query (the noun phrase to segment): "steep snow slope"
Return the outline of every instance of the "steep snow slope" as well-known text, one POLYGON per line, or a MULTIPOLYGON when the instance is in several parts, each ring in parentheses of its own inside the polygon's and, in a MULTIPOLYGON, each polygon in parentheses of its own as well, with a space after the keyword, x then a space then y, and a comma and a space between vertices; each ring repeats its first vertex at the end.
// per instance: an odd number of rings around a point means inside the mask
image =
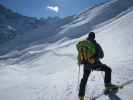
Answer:
POLYGON ((60 31, 60 35, 64 36, 64 35, 69 37, 72 38, 78 37, 84 34, 85 34, 90 31, 93 30, 94 26, 98 24, 100 24, 113 18, 113 17, 118 18, 123 15, 127 13, 125 12, 126 13, 121 13, 127 10, 131 7, 133 6, 133 2, 132 0, 128 0, 128 2, 125 0, 111 0, 111 1, 95 7, 93 7, 82 13, 78 16, 77 17, 74 21, 66 25, 62 26, 62 30, 60 31))
MULTIPOLYGON (((75 44, 81 39, 85 38, 88 35, 86 35, 78 39, 70 40, 66 42, 62 42, 58 41, 52 45, 45 47, 45 45, 40 45, 29 48, 24 51, 17 52, 19 56, 22 52, 23 56, 16 58, 12 58, 5 60, 1 60, 0 75, 0 99, 3 100, 66 100, 70 99, 73 100, 77 100, 77 88, 78 82, 77 78, 78 71, 78 67, 76 63, 76 56, 77 52, 76 51, 75 44), (22 63, 18 63, 20 59, 22 63), (23 52, 28 51, 25 53, 23 52), (36 54, 33 56, 31 55, 36 54)), ((132 44, 133 42, 132 37, 133 15, 133 11, 130 11, 129 13, 112 22, 112 23, 108 24, 103 27, 95 29, 93 30, 97 33, 96 38, 103 48, 105 52, 105 57, 103 62, 108 64, 113 70, 112 79, 113 83, 120 84, 133 79, 133 70, 132 66, 133 62, 132 50, 133 48, 132 44)), ((87 86, 85 100, 87 100, 92 97, 100 93, 104 87, 103 86, 103 73, 99 72, 93 72, 90 77, 87 86)), ((130 84, 123 89, 116 95, 110 98, 106 96, 103 96, 96 100, 132 100, 133 84, 130 84)), ((82 76, 82 70, 80 74, 82 76)))
MULTIPOLYGON (((42 38, 42 40, 44 43, 48 42, 52 42, 52 43, 57 41, 58 40, 63 39, 61 38, 66 37, 72 39, 79 37, 91 31, 95 26, 104 22, 106 22, 110 23, 112 21, 108 21, 112 19, 112 18, 116 18, 116 19, 125 14, 129 12, 133 6, 133 2, 132 0, 128 0, 128 2, 124 0, 112 0, 112 1, 104 3, 105 4, 100 4, 91 8, 84 12, 79 15, 75 16, 70 22, 66 24, 66 23, 57 29, 53 29, 55 33, 56 34, 51 37, 47 37, 42 38)), ((41 29, 41 31, 33 31, 33 34, 38 34, 42 32, 45 33, 45 30, 41 29)), ((29 37, 24 36, 28 39, 30 40, 32 39, 32 35, 31 37, 27 36, 29 37)))
MULTIPOLYGON (((17 50, 21 50, 34 45, 38 45, 46 43, 54 43, 59 40, 64 38, 64 37, 68 39, 73 39, 81 36, 92 30, 99 24, 104 23, 106 22, 106 24, 111 22, 113 21, 112 18, 117 19, 123 15, 129 12, 133 6, 133 0, 112 0, 108 2, 103 4, 100 4, 91 8, 77 16, 72 17, 74 16, 67 17, 61 20, 57 21, 54 21, 59 19, 57 18, 52 20, 55 23, 50 24, 49 26, 45 25, 39 28, 32 31, 28 31, 22 36, 20 36, 16 37, 13 41, 9 41, 11 42, 3 45, 5 46, 0 46, 0 55, 4 54, 11 51, 17 50)), ((51 22, 51 19, 50 20, 47 22, 51 22)), ((102 24, 103 27, 104 24, 102 24)))

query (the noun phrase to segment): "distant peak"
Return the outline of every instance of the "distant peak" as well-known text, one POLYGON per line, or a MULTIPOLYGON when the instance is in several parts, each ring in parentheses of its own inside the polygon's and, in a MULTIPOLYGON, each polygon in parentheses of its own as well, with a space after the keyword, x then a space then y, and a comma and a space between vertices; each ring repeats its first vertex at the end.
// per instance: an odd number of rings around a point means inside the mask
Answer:
POLYGON ((0 10, 7 10, 7 9, 4 5, 0 4, 0 10))

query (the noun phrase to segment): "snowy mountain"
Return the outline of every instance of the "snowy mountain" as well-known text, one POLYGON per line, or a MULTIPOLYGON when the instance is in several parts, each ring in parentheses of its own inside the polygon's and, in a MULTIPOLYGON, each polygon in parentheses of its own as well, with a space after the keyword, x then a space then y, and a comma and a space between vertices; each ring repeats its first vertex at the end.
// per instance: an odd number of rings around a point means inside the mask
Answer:
POLYGON ((58 17, 54 17, 42 18, 39 19, 31 17, 24 16, 20 14, 16 13, 0 4, 0 23, 1 21, 0 26, 0 44, 7 42, 8 40, 12 40, 14 38, 18 35, 22 36, 23 34, 27 35, 29 31, 37 29, 42 26, 44 27, 44 30, 47 30, 47 27, 52 27, 54 24, 54 28, 55 26, 56 28, 62 25, 63 24, 70 22, 73 17, 71 16, 63 19, 58 17))
POLYGON ((11 10, 0 4, 0 23, 1 21, 0 26, 0 33, 1 37, 0 40, 0 44, 12 39, 13 38, 17 35, 20 35, 24 33, 28 30, 31 30, 39 27, 40 26, 45 24, 45 22, 43 21, 37 20, 36 18, 28 17, 24 16, 14 12, 11 10), (8 37, 13 37, 11 38, 8 37))
POLYGON ((94 29, 95 25, 97 25, 110 20, 115 17, 116 18, 118 18, 123 15, 127 13, 126 11, 132 7, 133 7, 133 1, 131 0, 125 1, 127 0, 112 0, 112 1, 105 3, 101 5, 97 5, 96 7, 93 7, 82 13, 78 16, 75 19, 75 20, 70 23, 66 25, 62 26, 62 30, 61 30, 59 35, 61 34, 63 38, 64 35, 71 38, 79 37, 94 29))
MULTIPOLYGON (((46 37, 45 36, 46 40, 40 37, 35 38, 37 35, 34 33, 44 32, 43 26, 33 31, 30 31, 29 35, 25 39, 25 43, 29 42, 28 38, 35 41, 30 42, 34 44, 28 46, 24 49, 15 49, 11 52, 6 54, 7 55, 0 56, 0 99, 3 100, 69 100, 67 99, 74 100, 78 100, 77 96, 78 76, 78 68, 76 58, 77 52, 75 46, 78 41, 84 39, 88 34, 88 32, 92 31, 96 32, 96 40, 100 43, 103 48, 105 55, 104 59, 102 60, 105 64, 109 65, 112 69, 112 82, 116 84, 121 84, 125 82, 130 81, 131 83, 123 88, 117 94, 110 97, 104 95, 96 100, 132 100, 133 96, 132 97, 133 87, 133 67, 132 69, 133 60, 132 51, 133 47, 132 45, 133 41, 132 36, 133 36, 132 32, 133 20, 132 21, 133 15, 133 10, 132 6, 129 6, 128 2, 133 3, 129 0, 127 2, 123 0, 114 0, 112 1, 98 6, 86 11, 90 14, 85 13, 80 14, 80 17, 75 17, 73 21, 59 28, 59 33, 56 33, 54 36, 46 37), (98 16, 103 11, 103 7, 107 7, 111 10, 110 6, 116 5, 118 8, 118 3, 124 5, 128 4, 128 7, 115 16, 111 18, 107 18, 95 25, 91 25, 94 27, 90 30, 86 25, 85 30, 89 31, 86 33, 79 37, 79 33, 76 37, 80 38, 73 38, 76 36, 72 35, 73 40, 69 37, 70 33, 67 34, 68 30, 73 28, 75 34, 78 26, 81 30, 79 32, 84 31, 83 29, 84 23, 89 22, 95 18, 88 12, 91 11, 98 16), (54 43, 50 41, 51 42, 46 42, 47 39, 53 39, 54 43), (87 15, 83 17, 83 14, 87 14, 87 15), (33 37, 29 38, 30 35, 31 37, 33 33, 33 37), (37 40, 41 38, 41 41, 37 40), (76 23, 72 22, 76 21, 76 23), (64 36, 64 38, 60 38, 64 36)), ((103 81, 104 73, 100 72, 94 72, 90 76, 87 84, 85 100, 89 100, 92 97, 101 93, 104 87, 103 81)), ((21 41, 16 39, 9 43, 13 45, 16 41, 21 41)), ((80 80, 82 75, 82 69, 80 72, 80 80)))
POLYGON ((0 50, 0 54, 4 54, 11 51, 11 50, 18 49, 24 49, 32 45, 43 44, 55 43, 55 42, 64 38, 71 39, 77 38, 89 32, 94 29, 98 24, 100 28, 101 27, 105 25, 104 24, 110 23, 114 20, 117 19, 122 16, 129 12, 131 9, 132 11, 133 2, 132 0, 128 0, 128 2, 125 0, 112 0, 112 1, 97 5, 98 6, 94 6, 86 11, 77 16, 72 17, 74 16, 67 17, 61 20, 58 20, 60 19, 56 17, 52 19, 52 18, 49 17, 47 21, 46 19, 47 24, 33 30, 26 31, 26 32, 24 35, 16 37, 13 41, 12 40, 9 47, 9 43, 5 44, 4 45, 6 49, 6 50, 4 49, 0 50), (53 22, 51 25, 51 21, 53 22))

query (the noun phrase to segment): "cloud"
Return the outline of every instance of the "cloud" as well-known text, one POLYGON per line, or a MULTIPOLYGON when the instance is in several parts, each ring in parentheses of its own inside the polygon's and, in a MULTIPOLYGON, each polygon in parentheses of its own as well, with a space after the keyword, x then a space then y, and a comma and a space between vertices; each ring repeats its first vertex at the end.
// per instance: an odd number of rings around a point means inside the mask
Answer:
POLYGON ((57 13, 58 11, 59 13, 59 7, 57 6, 47 6, 46 8, 57 13))

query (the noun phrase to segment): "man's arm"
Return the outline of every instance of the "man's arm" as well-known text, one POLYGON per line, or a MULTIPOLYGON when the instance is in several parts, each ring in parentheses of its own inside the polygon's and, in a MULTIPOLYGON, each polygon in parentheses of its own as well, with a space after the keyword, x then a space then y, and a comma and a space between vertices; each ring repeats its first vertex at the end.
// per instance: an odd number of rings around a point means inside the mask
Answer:
POLYGON ((104 53, 102 48, 101 47, 97 42, 96 44, 96 58, 100 59, 101 57, 101 60, 104 56, 104 53))

